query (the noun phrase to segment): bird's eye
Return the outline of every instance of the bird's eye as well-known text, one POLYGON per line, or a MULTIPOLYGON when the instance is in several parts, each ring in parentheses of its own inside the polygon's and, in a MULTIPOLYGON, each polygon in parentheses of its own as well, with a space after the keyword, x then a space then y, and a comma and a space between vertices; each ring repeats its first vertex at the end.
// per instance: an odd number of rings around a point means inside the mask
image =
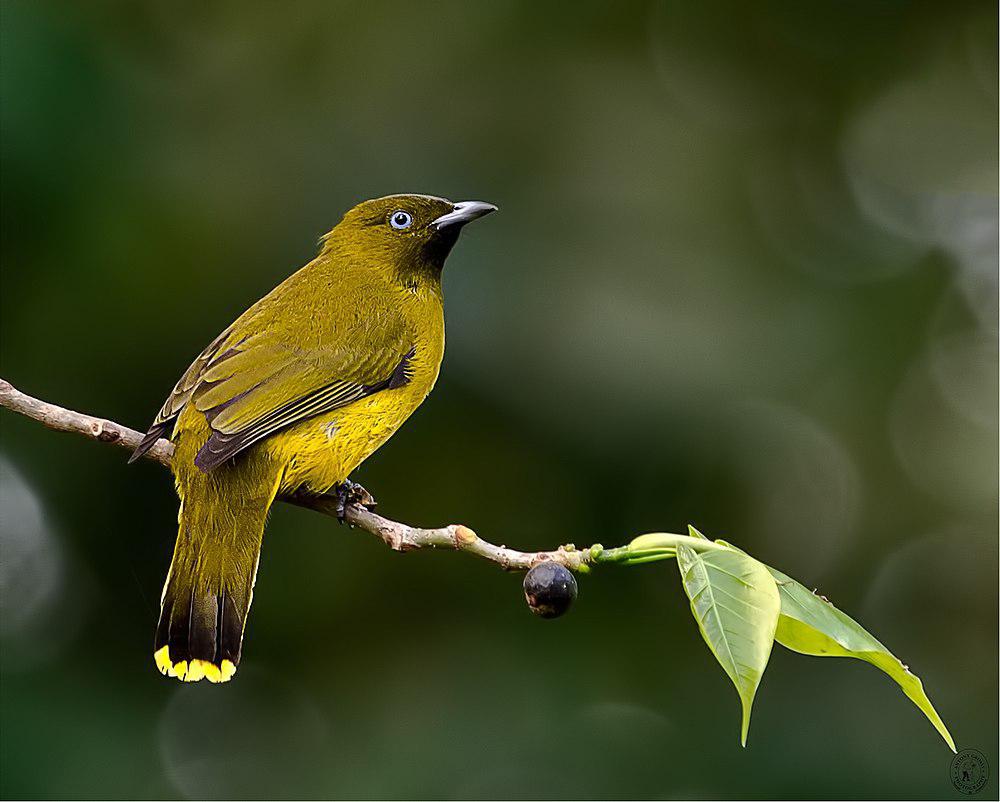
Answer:
POLYGON ((390 224, 394 229, 401 230, 409 228, 412 225, 413 219, 409 213, 399 210, 392 213, 389 220, 390 224))

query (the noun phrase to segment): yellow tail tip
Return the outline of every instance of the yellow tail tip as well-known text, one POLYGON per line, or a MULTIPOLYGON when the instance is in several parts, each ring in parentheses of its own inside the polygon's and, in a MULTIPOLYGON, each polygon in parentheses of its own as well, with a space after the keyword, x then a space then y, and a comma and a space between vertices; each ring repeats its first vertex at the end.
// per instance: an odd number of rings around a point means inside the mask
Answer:
POLYGON ((187 682, 195 682, 205 679, 212 683, 228 682, 236 674, 236 666, 231 660, 223 660, 220 666, 205 660, 197 659, 173 663, 170 658, 168 646, 163 646, 154 653, 154 660, 160 673, 187 682))
POLYGON ((201 664, 201 668, 206 679, 212 683, 218 683, 222 681, 221 669, 217 666, 206 661, 196 661, 201 664))
POLYGON ((154 659, 157 667, 161 674, 167 675, 172 665, 169 656, 169 650, 168 646, 163 646, 154 653, 154 659))
POLYGON ((184 678, 183 678, 185 682, 197 682, 205 677, 205 671, 203 667, 205 661, 197 660, 193 660, 189 663, 187 672, 184 678))

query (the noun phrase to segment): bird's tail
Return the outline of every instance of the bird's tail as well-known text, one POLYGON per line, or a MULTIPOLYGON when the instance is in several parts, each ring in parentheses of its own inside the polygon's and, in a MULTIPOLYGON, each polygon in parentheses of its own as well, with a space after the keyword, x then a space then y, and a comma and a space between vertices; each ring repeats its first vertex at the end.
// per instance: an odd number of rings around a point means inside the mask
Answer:
POLYGON ((234 470, 232 465, 221 465, 207 475, 193 466, 176 477, 181 502, 178 537, 162 596, 160 617, 155 636, 154 659, 161 673, 189 682, 207 679, 211 682, 225 682, 232 678, 240 661, 243 636, 251 603, 266 518, 278 486, 277 477, 248 487, 244 472, 234 470))

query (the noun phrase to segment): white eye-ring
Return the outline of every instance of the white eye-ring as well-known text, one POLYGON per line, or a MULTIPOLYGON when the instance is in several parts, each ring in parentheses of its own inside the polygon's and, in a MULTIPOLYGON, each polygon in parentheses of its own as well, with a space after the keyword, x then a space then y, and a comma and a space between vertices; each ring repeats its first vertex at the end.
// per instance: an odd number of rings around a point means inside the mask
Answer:
POLYGON ((412 215, 402 210, 396 210, 390 216, 389 223, 394 229, 401 230, 409 228, 412 224, 413 220, 412 215))

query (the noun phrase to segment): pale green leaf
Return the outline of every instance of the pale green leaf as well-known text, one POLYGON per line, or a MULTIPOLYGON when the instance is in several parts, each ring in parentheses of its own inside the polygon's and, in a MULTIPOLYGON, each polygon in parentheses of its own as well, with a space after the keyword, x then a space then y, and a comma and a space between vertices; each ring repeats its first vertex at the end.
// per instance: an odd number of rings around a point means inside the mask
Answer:
POLYGON ((736 687, 742 704, 741 743, 745 746, 753 701, 771 652, 779 616, 780 600, 776 584, 766 566, 738 551, 716 550, 700 553, 682 543, 677 548, 677 558, 683 585, 703 638, 736 687))
POLYGON ((689 536, 696 538, 703 539, 707 539, 706 536, 693 526, 689 524, 688 529, 689 536))
POLYGON ((790 650, 809 655, 822 656, 853 657, 871 663, 892 678, 929 720, 954 752, 955 746, 952 737, 924 691, 921 681, 882 644, 856 622, 827 601, 776 569, 769 568, 779 588, 781 612, 775 637, 777 641, 790 650))

